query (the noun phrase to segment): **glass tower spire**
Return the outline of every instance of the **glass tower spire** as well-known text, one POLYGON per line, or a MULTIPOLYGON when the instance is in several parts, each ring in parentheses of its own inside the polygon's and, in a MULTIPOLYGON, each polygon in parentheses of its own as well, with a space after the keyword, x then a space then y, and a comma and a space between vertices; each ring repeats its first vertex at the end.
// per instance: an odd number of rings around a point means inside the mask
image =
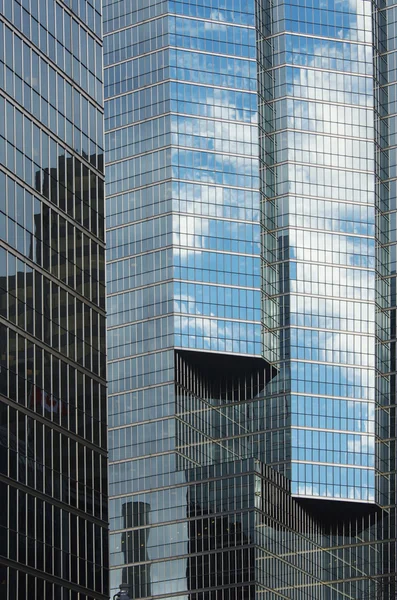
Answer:
POLYGON ((214 600, 272 598, 385 598, 394 590, 382 542, 390 523, 390 508, 389 355, 388 208, 385 50, 383 8, 367 0, 327 3, 230 1, 217 0, 112 2, 104 1, 106 161, 107 165, 109 414, 111 558, 111 588, 114 594, 122 578, 128 581, 135 598, 214 600))

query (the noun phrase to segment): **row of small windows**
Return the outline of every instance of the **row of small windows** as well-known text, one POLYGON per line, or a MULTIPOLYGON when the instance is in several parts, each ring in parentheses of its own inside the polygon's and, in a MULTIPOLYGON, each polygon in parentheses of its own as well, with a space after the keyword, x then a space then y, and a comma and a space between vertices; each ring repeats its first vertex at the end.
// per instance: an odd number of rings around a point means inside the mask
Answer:
MULTIPOLYGON (((118 534, 110 535, 110 558, 112 566, 121 564, 134 562, 138 560, 147 560, 149 555, 152 561, 180 554, 197 553, 212 550, 221 550, 235 547, 250 543, 250 531, 247 514, 232 514, 232 515, 212 517, 206 519, 183 522, 137 530, 118 534), (134 553, 139 553, 139 559, 134 553)), ((223 562, 227 562, 229 553, 225 553, 223 562)), ((243 552, 247 553, 250 551, 246 548, 243 552)))
MULTIPOLYGON (((96 600, 96 598, 85 593, 79 592, 68 588, 66 583, 60 585, 30 574, 25 573, 19 564, 18 570, 10 567, 1 567, 1 575, 5 584, 4 594, 6 594, 5 598, 12 600, 24 600, 32 593, 34 597, 44 600, 96 600)), ((108 567, 100 569, 101 576, 98 571, 95 576, 97 581, 91 588, 96 588, 98 592, 108 590, 108 567)), ((73 563, 74 572, 77 573, 78 565, 78 559, 75 559, 73 563)), ((88 581, 91 582, 92 572, 91 567, 87 573, 88 581)), ((82 581, 84 581, 84 577, 82 573, 82 581)))
POLYGON ((143 189, 131 190, 126 193, 116 196, 106 198, 106 213, 107 229, 109 230, 117 226, 126 224, 167 213, 172 212, 171 193, 171 182, 166 182, 156 185, 149 186, 143 189))
MULTIPOLYGON (((355 242, 345 245, 345 240, 350 239, 340 235, 341 241, 339 247, 346 251, 332 250, 333 240, 338 236, 309 231, 309 235, 305 235, 309 240, 302 240, 302 229, 297 230, 289 229, 290 234, 289 242, 292 237, 295 245, 287 246, 280 245, 282 241, 289 237, 285 233, 286 230, 278 230, 279 235, 278 237, 279 245, 277 249, 273 246, 264 249, 263 254, 264 259, 269 263, 274 263, 288 260, 289 259, 301 260, 306 262, 323 263, 346 266, 366 268, 375 268, 375 259, 372 246, 375 243, 373 239, 364 239, 362 245, 358 236, 354 238, 355 242), (330 244, 320 249, 310 241, 318 235, 319 239, 323 240, 328 238, 330 244), (358 250, 357 254, 351 251, 354 247, 358 250), (301 247, 304 242, 308 243, 308 247, 301 247)), ((389 257, 389 249, 382 251, 385 252, 383 265, 388 265, 389 257)), ((195 241, 192 235, 190 240, 195 241)), ((303 217, 300 224, 302 228, 303 217)), ((390 254, 394 254, 391 248, 390 254)), ((338 247, 337 242, 334 246, 338 247)))
MULTIPOLYGON (((259 226, 243 223, 184 217, 180 217, 180 226, 178 227, 177 217, 172 218, 167 216, 111 230, 107 234, 108 242, 107 260, 111 261, 168 246, 172 244, 192 248, 208 249, 226 252, 238 252, 249 255, 260 255, 259 226), (186 221, 192 221, 183 232, 178 232, 186 226, 186 221), (174 224, 171 229, 171 220, 174 224)), ((297 258, 301 258, 298 251, 297 258)))
MULTIPOLYGON (((333 417, 344 420, 348 419, 350 423, 354 419, 360 427, 362 431, 374 432, 375 407, 372 403, 364 402, 356 402, 352 400, 329 399, 312 396, 292 396, 291 398, 291 411, 297 415, 297 417, 304 416, 305 419, 308 415, 316 415, 323 416, 326 422, 333 417)), ((346 426, 344 427, 335 427, 335 429, 352 429, 346 426)))
POLYGON ((174 292, 174 310, 181 313, 193 315, 201 314, 209 317, 215 315, 228 318, 256 321, 260 322, 261 312, 261 295, 259 290, 248 290, 241 287, 236 288, 219 286, 202 285, 194 283, 176 282, 174 292))
POLYGON ((201 0, 190 1, 189 3, 177 1, 173 3, 171 7, 165 2, 158 0, 152 3, 148 7, 145 2, 140 2, 132 7, 126 6, 122 3, 113 0, 106 3, 104 7, 104 29, 105 33, 120 29, 163 14, 170 11, 174 14, 202 18, 208 20, 221 22, 223 26, 225 21, 237 24, 255 26, 255 8, 254 3, 250 0, 247 3, 242 0, 230 0, 227 6, 219 10, 218 1, 214 2, 210 1, 204 2, 201 0))
POLYGON ((303 296, 293 296, 278 299, 282 304, 279 314, 276 318, 280 319, 279 326, 292 325, 347 331, 353 331, 356 333, 366 333, 375 334, 374 316, 375 306, 366 302, 358 302, 342 300, 338 300, 303 296))
POLYGON ((189 118, 179 115, 172 116, 162 117, 122 129, 118 129, 107 134, 106 139, 107 163, 153 150, 170 144, 190 147, 205 150, 226 153, 230 152, 236 154, 258 157, 256 128, 238 123, 203 119, 189 118))
POLYGON ((167 45, 183 47, 190 49, 198 49, 213 53, 219 53, 254 58, 256 54, 255 43, 256 45, 255 30, 212 22, 167 16, 166 18, 159 18, 115 33, 105 37, 105 66, 113 63, 155 50, 167 45))
POLYGON ((316 3, 313 7, 308 4, 303 6, 292 3, 283 5, 283 12, 277 6, 273 11, 273 33, 279 33, 286 30, 296 33, 314 35, 339 39, 345 39, 355 41, 372 42, 372 26, 371 15, 367 13, 364 7, 366 3, 360 2, 354 2, 351 7, 344 8, 344 5, 339 5, 339 10, 335 10, 335 6, 319 7, 316 3))
MULTIPOLYGON (((208 132, 202 131, 194 134, 190 133, 186 134, 178 132, 173 133, 171 138, 174 145, 198 149, 206 151, 213 151, 225 154, 231 153, 234 154, 258 157, 258 149, 256 141, 244 141, 245 133, 243 126, 237 126, 237 136, 230 133, 234 128, 227 124, 219 125, 215 122, 213 125, 209 122, 208 132), (216 133, 217 128, 220 130, 216 133), (228 138, 233 135, 232 139, 228 138), (239 137, 240 141, 237 141, 239 137)), ((191 119, 193 127, 195 119, 191 119)))
POLYGON ((278 55, 287 53, 290 54, 293 61, 297 57, 305 62, 299 64, 311 64, 316 67, 331 68, 326 66, 328 64, 333 64, 332 70, 340 69, 339 65, 348 63, 352 63, 356 66, 347 70, 352 72, 372 75, 372 46, 337 40, 329 40, 300 35, 292 35, 288 33, 274 37, 273 43, 273 55, 275 59, 274 67, 282 63, 278 55), (364 65, 368 65, 370 69, 366 74, 364 65), (316 59, 321 61, 319 65, 312 63, 316 59))
POLYGON ((352 170, 342 170, 289 163, 276 167, 277 191, 278 195, 293 194, 305 196, 309 195, 317 197, 350 202, 368 203, 370 205, 374 205, 374 191, 375 187, 374 174, 359 172, 352 170))
POLYGON ((238 115, 238 119, 247 123, 253 123, 257 114, 257 98, 256 94, 240 91, 213 88, 206 86, 194 85, 182 82, 170 82, 156 85, 106 101, 105 106, 105 124, 107 130, 143 120, 172 110, 174 112, 233 120, 236 120, 236 109, 238 115))
POLYGON ((293 392, 308 394, 320 394, 338 397, 344 397, 360 399, 373 400, 374 392, 374 369, 361 369, 353 367, 349 367, 320 364, 315 364, 293 361, 291 364, 291 388, 293 392))
POLYGON ((157 50, 169 45, 168 36, 168 31, 169 17, 162 17, 150 21, 137 24, 135 27, 121 30, 105 36, 104 41, 104 63, 105 67, 117 62, 128 59, 157 50))
POLYGON ((336 463, 353 464, 357 466, 374 466, 375 454, 375 440, 374 435, 369 435, 323 431, 299 429, 292 428, 292 445, 293 453, 298 459, 317 462, 336 463))
POLYGON ((290 344, 286 346, 282 345, 280 350, 281 358, 293 358, 303 360, 320 361, 322 362, 327 361, 340 364, 373 367, 375 366, 375 339, 365 336, 360 336, 356 334, 349 335, 337 333, 321 332, 305 330, 305 335, 294 332, 300 331, 294 328, 290 344), (313 347, 304 346, 302 342, 312 339, 313 347), (351 342, 353 339, 355 343, 353 348, 351 342))
POLYGON ((247 46, 253 49, 254 53, 250 58, 255 58, 256 54, 255 50, 256 44, 256 34, 255 29, 228 24, 226 19, 222 24, 215 20, 209 22, 205 20, 199 20, 188 18, 168 16, 169 28, 169 33, 175 35, 177 39, 181 36, 191 38, 191 44, 194 38, 199 38, 200 49, 206 50, 214 53, 218 52, 235 54, 236 52, 233 47, 247 46), (226 52, 220 50, 216 43, 221 44, 226 50, 226 52), (206 42, 214 41, 214 45, 207 46, 206 42))
MULTIPOLYGON (((360 0, 354 0, 348 5, 341 5, 338 3, 332 2, 326 7, 322 5, 321 9, 324 13, 328 11, 332 13, 342 14, 349 14, 354 17, 360 14, 371 14, 371 8, 365 5, 365 3, 360 0)), ((317 7, 317 0, 304 0, 303 6, 307 7, 308 9, 312 9, 317 7)), ((292 10, 296 10, 293 8, 295 7, 301 6, 301 0, 290 0, 289 4, 292 10)))
MULTIPOLYGON (((269 229, 285 227, 289 225, 301 227, 303 226, 308 229, 321 229, 348 234, 353 233, 368 236, 375 236, 375 207, 370 205, 361 205, 357 203, 342 203, 319 199, 290 196, 276 199, 277 212, 276 223, 269 220, 269 229)), ((269 215, 271 219, 274 215, 269 215)), ((395 225, 392 229, 397 229, 395 225)))
POLYGON ((169 83, 171 100, 178 100, 178 113, 186 112, 180 109, 180 102, 190 106, 204 105, 209 106, 213 117, 218 117, 223 119, 236 120, 236 110, 238 115, 238 119, 248 123, 252 123, 254 116, 257 112, 257 107, 258 99, 256 94, 241 90, 235 90, 219 89, 206 86, 195 85, 181 81, 169 83), (230 107, 230 116, 227 116, 230 107))
POLYGON ((107 323, 108 329, 117 325, 121 325, 154 317, 165 315, 173 311, 172 287, 171 282, 159 285, 146 287, 114 296, 109 296, 107 300, 107 323))
MULTIPOLYGON (((127 308, 123 309, 117 313, 113 311, 113 320, 109 316, 107 321, 109 326, 122 325, 125 323, 130 323, 136 321, 141 321, 151 317, 165 315, 172 312, 173 305, 172 300, 157 302, 151 305, 142 300, 142 293, 145 289, 134 292, 128 292, 126 295, 128 301, 132 298, 140 298, 140 305, 134 308, 127 308)), ((110 296, 108 300, 111 306, 110 311, 115 310, 117 306, 117 296, 110 296)), ((161 289, 162 286, 157 286, 153 289, 161 289)), ((122 301, 124 294, 120 298, 122 301)))
MULTIPOLYGON (((299 53, 296 51, 284 51, 275 56, 274 66, 280 66, 286 63, 308 67, 314 67, 320 69, 325 69, 335 71, 354 73, 359 73, 365 75, 371 75, 373 71, 372 62, 361 62, 358 60, 350 60, 346 58, 327 57, 315 54, 312 55, 303 53, 299 53)), ((348 51, 353 44, 346 44, 348 51)), ((370 48, 369 46, 364 46, 363 50, 370 48)), ((320 41, 323 43, 323 39, 320 41)))
POLYGON ((367 108, 356 106, 346 106, 318 101, 312 101, 290 98, 277 100, 274 104, 275 110, 275 116, 270 116, 276 130, 281 130, 289 128, 327 134, 334 134, 341 136, 358 137, 369 140, 373 140, 373 111, 367 108))
POLYGON ((109 470, 109 496, 113 496, 147 490, 184 483, 184 471, 177 471, 175 467, 175 453, 169 453, 161 455, 136 459, 134 460, 111 464, 109 470))
POLYGON ((316 232, 310 231, 303 234, 301 230, 289 229, 291 247, 289 249, 290 258, 297 260, 323 262, 331 263, 334 265, 344 265, 354 267, 371 268, 375 268, 375 240, 372 238, 354 237, 316 232))
POLYGON ((107 293, 110 294, 120 292, 169 280, 174 277, 173 271, 172 248, 153 252, 140 255, 133 258, 123 259, 107 265, 107 293))
MULTIPOLYGON (((335 166, 352 168, 352 162, 354 159, 354 166, 358 169, 371 170, 361 162, 362 159, 373 160, 374 156, 374 145, 373 140, 358 140, 342 137, 327 136, 311 133, 292 131, 284 131, 275 134, 274 138, 277 148, 275 155, 277 163, 287 159, 282 156, 288 157, 291 160, 299 160, 294 158, 294 154, 304 156, 308 153, 321 157, 326 161, 336 162, 335 166), (339 166, 336 159, 338 155, 342 163, 339 166)), ((328 164, 325 162, 319 164, 328 164)))
MULTIPOLYGON (((197 479, 211 477, 207 483, 197 483, 192 476, 192 483, 188 488, 175 486, 164 490, 148 490, 144 493, 127 498, 111 499, 110 504, 111 518, 118 519, 119 526, 114 529, 123 529, 130 527, 172 520, 179 517, 184 518, 188 515, 193 517, 202 515, 203 508, 210 513, 222 513, 247 508, 253 504, 252 491, 252 477, 245 473, 240 461, 236 462, 231 461, 228 465, 230 472, 223 475, 230 475, 222 479, 214 479, 214 473, 211 466, 207 474, 197 474, 197 479), (234 476, 229 477, 233 470, 237 472, 234 476)), ((156 458, 140 460, 130 464, 133 468, 151 464, 162 465, 175 465, 172 454, 156 458)), ((119 465, 113 465, 112 470, 119 465)))
MULTIPOLYGON (((171 148, 171 152, 170 161, 167 165, 168 169, 172 166, 172 177, 179 179, 207 183, 212 182, 221 185, 244 187, 255 189, 259 189, 259 168, 258 159, 230 155, 221 153, 203 152, 184 149, 171 148)), ((149 158, 148 162, 150 163, 150 155, 145 158, 149 158)))
POLYGON ((105 0, 103 4, 103 12, 104 32, 105 34, 149 19, 153 19, 166 13, 168 6, 166 0, 152 0, 149 5, 143 0, 138 0, 134 5, 126 4, 117 0, 105 0))
POLYGON ((173 353, 169 351, 163 351, 127 359, 112 363, 108 367, 109 393, 113 393, 125 391, 168 382, 173 380, 174 376, 173 365, 173 353))
MULTIPOLYGON (((214 284, 221 284, 260 289, 261 285, 260 280, 260 275, 250 272, 245 273, 236 271, 232 272, 224 269, 224 258, 228 261, 228 257, 234 259, 234 255, 226 255, 219 253, 217 257, 214 252, 211 256, 196 257, 197 262, 197 266, 190 266, 186 264, 180 266, 176 263, 173 273, 173 277, 184 281, 214 284), (204 263, 203 267, 199 264, 203 258, 204 263), (211 266, 207 263, 211 259, 211 266)), ((131 278, 123 284, 121 281, 118 285, 119 291, 130 286, 131 278)), ((183 257, 185 251, 177 249, 175 252, 176 256, 180 254, 183 261, 187 263, 187 257, 183 257)), ((189 260, 194 261, 195 257, 191 256, 189 260)), ((190 251, 189 254, 194 253, 194 251, 190 251)))
POLYGON ((192 50, 204 51, 215 54, 234 56, 241 58, 256 58, 255 35, 255 30, 251 29, 243 30, 241 40, 240 33, 237 27, 228 27, 225 25, 212 24, 207 22, 204 27, 202 21, 194 22, 198 24, 190 30, 191 20, 183 19, 177 20, 175 26, 169 28, 175 30, 169 33, 167 40, 170 46, 192 50), (218 32, 229 29, 230 33, 229 38, 234 37, 240 41, 221 41, 214 38, 218 32))
MULTIPOLYGON (((177 270, 182 269, 203 270, 203 275, 208 271, 213 273, 208 273, 206 277, 211 277, 210 282, 235 285, 260 289, 260 285, 257 280, 260 276, 260 256, 244 256, 237 253, 233 254, 226 254, 208 251, 191 250, 187 252, 183 249, 175 248, 173 252, 173 262, 174 266, 177 270)), ((191 275, 174 275, 175 279, 185 279, 191 281, 195 280, 192 273, 191 275)), ((205 278, 196 281, 209 281, 205 278)))
POLYGON ((174 384, 169 385, 160 385, 154 388, 137 390, 137 391, 114 395, 109 396, 108 403, 109 423, 109 427, 114 427, 134 423, 138 423, 156 418, 163 418, 174 414, 174 384))
POLYGON ((171 144, 171 138, 170 117, 161 117, 157 119, 154 118, 149 121, 125 128, 116 130, 111 132, 106 135, 106 160, 108 164, 116 160, 154 150, 171 144))
POLYGON ((138 425, 133 427, 110 431, 109 436, 109 461, 115 461, 163 452, 175 449, 175 424, 173 419, 167 419, 143 425, 138 425))
POLYGON ((188 82, 207 83, 216 87, 231 87, 239 90, 256 91, 257 87, 257 66, 256 61, 246 60, 201 53, 175 49, 169 49, 170 78, 188 82))
POLYGON ((326 498, 343 498, 353 500, 359 500, 374 501, 375 497, 375 473, 373 469, 368 469, 360 468, 323 465, 314 465, 292 462, 292 493, 303 495, 326 498))
POLYGON ((184 213, 246 221, 258 223, 260 219, 259 202, 259 193, 248 189, 237 189, 184 182, 173 181, 150 186, 140 190, 132 190, 120 195, 107 198, 107 220, 108 230, 117 226, 171 212, 178 213, 184 213))
POLYGON ((148 86, 169 78, 182 80, 187 82, 206 83, 210 85, 235 88, 239 90, 256 91, 257 83, 256 62, 245 60, 173 49, 154 52, 149 55, 131 60, 116 66, 107 68, 105 72, 105 94, 106 98, 140 87, 148 86))
POLYGON ((127 325, 120 328, 111 329, 108 333, 108 361, 115 360, 148 352, 169 348, 173 345, 173 331, 174 327, 172 317, 165 317, 163 318, 153 319, 132 325, 127 325))
POLYGON ((158 83, 170 77, 169 65, 169 50, 161 50, 120 64, 115 66, 108 67, 104 72, 105 98, 106 98, 138 88, 147 86, 158 83))
POLYGON ((121 96, 116 98, 110 98, 105 101, 105 130, 108 131, 117 127, 133 124, 143 120, 169 112, 170 108, 170 102, 168 98, 168 93, 169 83, 167 82, 138 90, 121 96))
POLYGON ((374 102, 373 95, 373 79, 369 77, 360 76, 296 67, 289 66, 277 68, 274 72, 275 84, 275 97, 279 98, 283 96, 291 96, 307 99, 334 103, 338 102, 366 107, 372 107, 374 102))
POLYGON ((167 319, 157 319, 117 329, 112 329, 109 334, 109 349, 108 360, 115 360, 142 353, 168 348, 173 345, 191 348, 206 348, 214 350, 254 354, 261 354, 261 329, 259 324, 251 323, 242 323, 217 319, 206 319, 195 317, 177 317, 167 319))
POLYGON ((63 0, 64 3, 79 17, 81 21, 95 33, 99 38, 101 35, 101 0, 63 0))
POLYGON ((334 233, 349 230, 355 233, 366 235, 373 232, 375 225, 371 223, 346 223, 333 219, 323 218, 313 219, 309 217, 288 215, 291 219, 291 225, 299 226, 299 230, 288 230, 295 233, 294 237, 297 248, 291 247, 279 253, 278 260, 286 260, 288 257, 321 262, 332 262, 343 265, 374 268, 374 248, 375 242, 374 238, 365 238, 345 236, 337 236, 328 234, 311 232, 307 241, 301 239, 301 228, 315 228, 319 225, 324 225, 323 229, 332 229, 334 233), (319 249, 311 242, 316 236, 318 240, 328 240, 329 244, 319 249), (303 243, 307 244, 305 248, 300 247, 303 243), (333 245, 335 249, 331 251, 333 245))
MULTIPOLYGON (((226 350, 232 350, 228 347, 237 343, 240 347, 245 342, 252 348, 256 347, 260 349, 261 345, 261 328, 260 323, 247 323, 236 321, 228 321, 214 318, 206 319, 201 317, 179 316, 174 316, 174 324, 175 334, 180 337, 187 336, 201 337, 205 338, 206 342, 210 344, 210 338, 216 340, 218 344, 226 345, 226 350)), ((255 350, 252 354, 256 354, 255 350)))
POLYGON ((252 0, 231 0, 220 8, 219 4, 219 0, 189 0, 189 2, 178 0, 173 2, 172 13, 185 16, 196 17, 207 20, 223 24, 227 22, 244 25, 255 26, 256 9, 255 4, 252 0))
MULTIPOLYGON (((170 162, 171 148, 167 148, 152 152, 135 158, 131 158, 118 163, 111 164, 107 169, 106 194, 111 195, 126 191, 133 188, 140 187, 159 182, 166 179, 171 179, 172 173, 172 168, 170 162)), ((219 177, 223 174, 219 173, 219 177)))
POLYGON ((177 282, 173 285, 169 283, 158 286, 149 286, 144 288, 108 298, 108 327, 162 315, 175 311, 187 314, 206 314, 210 316, 218 310, 230 311, 229 318, 248 320, 259 320, 260 302, 260 290, 205 285, 194 283, 177 282), (244 317, 241 311, 247 311, 244 317))
MULTIPOLYGON (((291 275, 290 286, 290 291, 309 295, 323 295, 342 298, 373 301, 375 298, 375 290, 373 286, 375 277, 375 273, 373 270, 355 269, 341 267, 333 267, 329 265, 322 265, 298 263, 291 263, 290 270, 291 275)), ((289 282, 285 271, 284 277, 285 283, 289 282)), ((288 286, 286 285, 283 291, 287 291, 288 286)))

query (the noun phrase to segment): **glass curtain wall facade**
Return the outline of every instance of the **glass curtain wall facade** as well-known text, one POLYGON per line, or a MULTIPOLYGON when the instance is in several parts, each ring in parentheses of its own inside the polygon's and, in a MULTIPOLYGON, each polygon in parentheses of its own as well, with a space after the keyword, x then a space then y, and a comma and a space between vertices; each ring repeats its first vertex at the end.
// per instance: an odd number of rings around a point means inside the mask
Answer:
POLYGON ((274 130, 269 135, 274 153, 273 167, 275 184, 265 190, 270 199, 265 225, 271 242, 265 253, 265 319, 274 319, 265 335, 265 351, 279 372, 269 390, 290 408, 291 462, 285 469, 292 482, 292 493, 300 496, 338 498, 374 502, 376 498, 376 472, 384 458, 376 423, 376 376, 385 358, 379 348, 379 365, 376 361, 375 313, 382 328, 382 286, 380 277, 386 273, 376 253, 383 232, 374 226, 380 212, 375 161, 375 112, 372 3, 365 0, 348 4, 320 6, 290 2, 274 7, 270 37, 266 40, 271 47, 272 62, 270 75, 273 94, 265 108, 273 113, 274 130))
POLYGON ((395 592, 395 546, 390 416, 389 362, 390 330, 388 262, 387 73, 386 9, 367 0, 321 5, 299 2, 143 1, 134 3, 104 1, 106 170, 108 269, 109 449, 110 453, 111 593, 115 593, 121 579, 127 580, 135 598, 230 600, 237 598, 391 598, 395 592))
POLYGON ((101 1, 46 0, 32 1, 0 0, 0 499, 0 597, 9 600, 108 600, 107 426, 105 325, 103 110, 101 1))

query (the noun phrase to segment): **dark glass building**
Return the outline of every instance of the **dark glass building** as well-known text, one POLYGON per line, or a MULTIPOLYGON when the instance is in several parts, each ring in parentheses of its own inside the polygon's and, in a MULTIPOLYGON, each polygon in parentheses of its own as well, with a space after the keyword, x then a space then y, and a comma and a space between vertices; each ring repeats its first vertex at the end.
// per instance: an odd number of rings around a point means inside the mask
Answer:
POLYGON ((344 2, 224 0, 139 0, 133 3, 104 0, 106 170, 108 265, 108 311, 111 593, 124 578, 137 598, 192 600, 277 599, 393 599, 396 594, 395 451, 395 254, 394 199, 395 6, 364 0, 344 2))
POLYGON ((108 600, 107 465, 104 253, 104 195, 101 1, 97 0, 0 0, 0 598, 7 600, 108 600))

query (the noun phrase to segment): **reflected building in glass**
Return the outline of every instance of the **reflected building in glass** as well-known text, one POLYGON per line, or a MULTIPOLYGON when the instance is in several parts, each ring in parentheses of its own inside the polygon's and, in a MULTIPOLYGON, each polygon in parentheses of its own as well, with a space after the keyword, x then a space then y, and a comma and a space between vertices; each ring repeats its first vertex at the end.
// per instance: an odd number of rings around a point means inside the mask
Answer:
POLYGON ((124 577, 137 598, 225 600, 261 598, 322 599, 393 598, 396 592, 393 410, 395 391, 393 359, 395 284, 390 278, 389 210, 393 208, 391 107, 394 55, 393 10, 366 0, 326 3, 204 0, 122 3, 104 1, 106 170, 108 267, 108 317, 111 574, 112 594, 124 577))
POLYGON ((103 98, 101 8, 99 1, 46 0, 23 2, 0 0, 0 508, 0 598, 7 600, 108 600, 107 423, 106 390, 104 233, 103 98))

